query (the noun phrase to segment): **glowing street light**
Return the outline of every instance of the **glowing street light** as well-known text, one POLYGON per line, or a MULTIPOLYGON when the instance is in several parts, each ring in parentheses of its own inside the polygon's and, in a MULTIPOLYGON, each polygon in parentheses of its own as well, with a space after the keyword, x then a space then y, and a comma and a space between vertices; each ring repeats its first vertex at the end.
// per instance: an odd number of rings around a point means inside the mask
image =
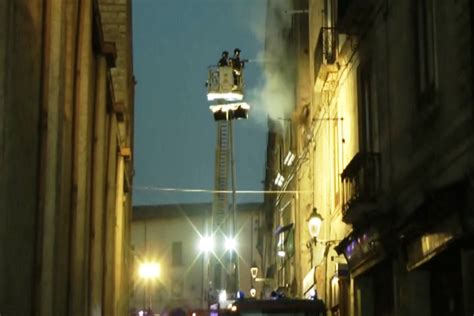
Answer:
POLYGON ((250 294, 253 299, 256 295, 256 290, 253 286, 250 290, 250 294))
POLYGON ((212 236, 203 236, 200 241, 199 244, 199 248, 201 252, 205 252, 206 253, 210 252, 214 250, 214 240, 212 236))
POLYGON ((314 207, 313 210, 308 219, 308 224, 309 232, 312 238, 315 239, 317 238, 320 232, 321 226, 323 219, 323 218, 317 211, 316 207, 314 207))
POLYGON ((222 303, 226 301, 227 301, 227 294, 225 290, 222 290, 219 294, 219 302, 222 303))
POLYGON ((154 262, 143 262, 139 267, 139 275, 142 279, 147 280, 152 280, 158 278, 160 274, 160 266, 158 263, 154 262))
POLYGON ((258 267, 255 262, 254 262, 251 268, 250 269, 251 275, 254 280, 257 276, 258 272, 258 267))
POLYGON ((228 251, 235 251, 237 246, 237 241, 233 238, 226 237, 225 240, 225 249, 228 251))
POLYGON ((160 275, 160 271, 161 272, 159 263, 151 261, 146 261, 142 263, 141 263, 138 269, 138 273, 141 279, 143 279, 145 288, 144 293, 145 298, 144 296, 145 301, 147 301, 147 295, 148 297, 148 304, 150 310, 151 308, 152 302, 152 298, 148 291, 150 291, 149 287, 152 286, 152 281, 156 280, 160 275))

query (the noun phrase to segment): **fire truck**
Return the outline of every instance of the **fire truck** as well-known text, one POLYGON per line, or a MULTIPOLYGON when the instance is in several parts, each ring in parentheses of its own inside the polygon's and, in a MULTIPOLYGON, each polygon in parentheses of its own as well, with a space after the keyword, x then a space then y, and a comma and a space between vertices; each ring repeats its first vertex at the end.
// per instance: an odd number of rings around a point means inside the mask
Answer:
POLYGON ((293 299, 287 298, 281 298, 279 299, 244 299, 235 301, 224 309, 219 310, 218 316, 288 316, 326 316, 326 309, 324 303, 320 300, 293 299))

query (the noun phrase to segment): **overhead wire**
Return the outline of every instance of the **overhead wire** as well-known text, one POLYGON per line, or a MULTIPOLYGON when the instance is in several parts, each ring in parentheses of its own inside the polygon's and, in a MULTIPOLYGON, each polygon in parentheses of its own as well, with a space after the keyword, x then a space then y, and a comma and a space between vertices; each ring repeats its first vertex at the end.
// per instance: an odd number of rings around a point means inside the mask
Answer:
MULTIPOLYGON (((216 190, 212 189, 192 188, 184 188, 168 187, 146 186, 134 186, 133 189, 140 191, 156 191, 169 192, 192 193, 207 193, 211 194, 216 193, 228 194, 232 194, 233 190, 216 190)), ((282 194, 282 193, 286 194, 305 193, 309 194, 313 191, 307 190, 303 191, 297 190, 241 190, 235 190, 235 194, 282 194)))

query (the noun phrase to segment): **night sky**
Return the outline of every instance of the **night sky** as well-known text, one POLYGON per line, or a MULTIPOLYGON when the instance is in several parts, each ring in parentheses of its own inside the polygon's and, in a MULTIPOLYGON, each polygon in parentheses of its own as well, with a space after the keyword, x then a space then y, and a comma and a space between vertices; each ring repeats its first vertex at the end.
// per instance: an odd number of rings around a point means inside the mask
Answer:
MULTIPOLYGON (((208 107, 205 84, 207 77, 207 65, 216 64, 223 50, 231 52, 237 47, 242 50, 242 58, 259 60, 262 55, 266 0, 133 0, 133 45, 134 73, 137 81, 135 102, 134 185, 134 205, 206 202, 212 202, 212 194, 205 193, 172 192, 156 190, 159 188, 202 189, 214 189, 214 161, 216 138, 216 124, 208 107)), ((263 190, 266 143, 266 114, 251 100, 247 100, 252 107, 249 119, 236 121, 234 125, 235 153, 237 176, 236 180, 237 190, 263 190)), ((258 62, 246 64, 246 88, 249 95, 255 94, 263 84, 262 64, 258 62)), ((238 195, 238 202, 251 202, 264 200, 262 194, 238 195)))

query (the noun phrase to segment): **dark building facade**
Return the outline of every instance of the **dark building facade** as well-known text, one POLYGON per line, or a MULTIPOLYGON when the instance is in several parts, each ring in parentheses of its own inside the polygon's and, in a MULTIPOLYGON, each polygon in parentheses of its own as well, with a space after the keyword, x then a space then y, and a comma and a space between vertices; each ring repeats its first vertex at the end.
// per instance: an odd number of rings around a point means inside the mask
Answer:
POLYGON ((133 101, 134 82, 131 54, 131 1, 7 0, 0 3, 0 315, 126 315, 128 311, 128 289, 129 223, 131 210, 133 101))

